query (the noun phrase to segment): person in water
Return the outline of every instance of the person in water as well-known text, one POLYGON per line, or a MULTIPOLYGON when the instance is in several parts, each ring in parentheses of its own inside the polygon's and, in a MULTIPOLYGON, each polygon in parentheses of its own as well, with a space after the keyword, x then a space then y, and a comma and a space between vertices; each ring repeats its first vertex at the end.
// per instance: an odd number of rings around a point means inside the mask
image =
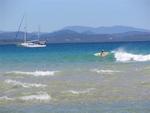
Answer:
POLYGON ((103 56, 104 52, 104 50, 101 50, 100 55, 103 56))

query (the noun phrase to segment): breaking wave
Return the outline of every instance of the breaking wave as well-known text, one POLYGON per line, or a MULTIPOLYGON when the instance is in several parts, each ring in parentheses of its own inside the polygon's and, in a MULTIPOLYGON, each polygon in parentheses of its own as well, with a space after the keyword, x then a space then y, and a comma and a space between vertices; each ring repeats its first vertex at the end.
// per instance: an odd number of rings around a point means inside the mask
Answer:
POLYGON ((18 99, 25 101, 30 101, 34 100, 41 101, 50 101, 51 100, 51 96, 45 92, 39 92, 36 94, 25 96, 19 97, 18 99))
POLYGON ((14 101, 18 100, 23 101, 37 101, 44 102, 42 101, 46 102, 50 101, 52 99, 50 95, 45 92, 38 92, 38 93, 30 95, 18 97, 10 98, 6 96, 4 96, 0 97, 0 102, 3 101, 14 101))
POLYGON ((60 71, 37 71, 31 72, 17 71, 10 71, 12 72, 7 72, 7 74, 13 74, 26 75, 40 76, 54 76, 55 74, 56 73, 60 71))
POLYGON ((9 80, 5 80, 5 83, 10 84, 14 86, 20 86, 25 88, 36 87, 45 87, 48 86, 44 84, 40 84, 34 83, 35 84, 27 83, 23 83, 19 81, 8 79, 9 80))
POLYGON ((145 61, 150 61, 150 54, 145 55, 139 54, 135 54, 129 53, 125 51, 121 50, 117 51, 112 52, 114 53, 114 56, 116 60, 116 61, 123 62, 136 61, 142 61, 140 62, 145 61))
POLYGON ((90 71, 95 72, 99 74, 100 73, 105 73, 109 74, 121 72, 122 71, 114 70, 109 70, 97 69, 93 69, 90 71))
POLYGON ((81 94, 89 93, 93 90, 95 90, 95 88, 88 88, 90 89, 80 90, 70 90, 66 91, 66 92, 78 95, 81 94))
POLYGON ((11 98, 10 98, 6 96, 2 96, 1 98, 0 96, 0 101, 11 101, 15 99, 11 98))

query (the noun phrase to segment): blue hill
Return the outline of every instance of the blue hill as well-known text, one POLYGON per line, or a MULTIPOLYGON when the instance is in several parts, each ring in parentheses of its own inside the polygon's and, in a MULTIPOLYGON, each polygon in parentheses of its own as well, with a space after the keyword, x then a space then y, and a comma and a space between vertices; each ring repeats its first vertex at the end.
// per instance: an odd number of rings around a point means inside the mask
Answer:
POLYGON ((145 32, 150 32, 150 30, 143 29, 139 28, 130 27, 126 26, 118 26, 104 27, 98 27, 96 28, 92 27, 78 26, 69 26, 62 29, 66 30, 70 30, 80 33, 95 34, 107 34, 122 33, 134 31, 145 32))
MULTIPOLYGON (((108 42, 127 41, 150 41, 150 31, 148 30, 138 28, 121 26, 103 27, 94 28, 90 27, 74 26, 70 27, 66 27, 63 29, 58 31, 46 33, 41 33, 40 40, 45 40, 50 43, 76 43, 97 42, 108 42)), ((10 44, 14 43, 23 42, 24 38, 24 34, 23 32, 19 32, 17 38, 16 36, 17 32, 0 32, 0 43, 3 44, 10 44)), ((37 33, 27 33, 27 40, 37 39, 37 33)))

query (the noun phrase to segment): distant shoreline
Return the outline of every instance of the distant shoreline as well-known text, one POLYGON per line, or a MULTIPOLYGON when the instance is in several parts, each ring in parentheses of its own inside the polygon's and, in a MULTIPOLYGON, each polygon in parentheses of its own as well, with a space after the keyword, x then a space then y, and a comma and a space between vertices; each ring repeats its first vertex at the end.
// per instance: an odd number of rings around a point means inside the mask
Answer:
MULTIPOLYGON (((97 44, 102 43, 100 44, 107 43, 131 43, 142 42, 140 43, 150 42, 150 40, 146 40, 148 41, 120 41, 106 42, 76 42, 64 43, 58 42, 60 43, 49 43, 51 42, 47 43, 48 45, 53 44, 95 44, 93 43, 97 44)), ((1 43, 0 41, 0 45, 16 45, 20 43, 21 42, 17 42, 15 43, 16 42, 12 43, 11 42, 9 43, 1 43)))

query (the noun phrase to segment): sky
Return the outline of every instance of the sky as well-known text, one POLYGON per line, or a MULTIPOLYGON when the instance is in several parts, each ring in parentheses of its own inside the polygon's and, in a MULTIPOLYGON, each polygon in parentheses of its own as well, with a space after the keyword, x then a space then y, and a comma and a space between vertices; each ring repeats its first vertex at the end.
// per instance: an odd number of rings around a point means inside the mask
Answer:
MULTIPOLYGON (((27 27, 28 32, 33 32, 38 30, 38 26, 40 26, 42 32, 50 32, 61 29, 64 27, 69 26, 90 26, 92 27, 107 26, 122 25, 135 27, 147 29, 150 29, 150 0, 0 0, 0 31, 17 31, 20 22, 23 15, 25 15, 27 27)), ((24 21, 22 26, 26 25, 24 21)))

